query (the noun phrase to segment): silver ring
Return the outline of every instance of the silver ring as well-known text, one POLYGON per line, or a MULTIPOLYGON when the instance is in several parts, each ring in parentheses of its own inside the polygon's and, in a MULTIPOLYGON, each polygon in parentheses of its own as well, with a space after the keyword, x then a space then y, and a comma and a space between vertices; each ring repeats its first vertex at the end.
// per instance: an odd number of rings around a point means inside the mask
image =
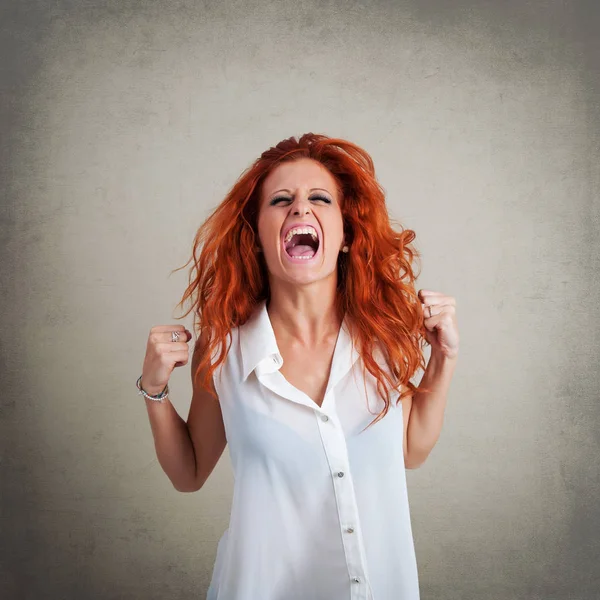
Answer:
POLYGON ((429 308, 430 318, 432 317, 432 313, 431 306, 430 304, 428 307, 429 308))
POLYGON ((172 331, 172 342, 177 342, 179 339, 179 332, 175 331, 172 331))

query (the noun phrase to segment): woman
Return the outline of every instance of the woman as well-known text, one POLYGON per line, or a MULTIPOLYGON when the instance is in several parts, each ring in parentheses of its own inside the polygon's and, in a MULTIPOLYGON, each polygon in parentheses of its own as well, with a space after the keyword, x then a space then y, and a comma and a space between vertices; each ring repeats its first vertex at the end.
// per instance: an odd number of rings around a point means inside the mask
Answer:
POLYGON ((159 462, 177 490, 194 492, 203 486, 228 443, 235 477, 230 525, 220 539, 208 600, 418 600, 419 588, 404 469, 421 466, 440 435, 447 392, 457 359, 458 339, 454 299, 440 293, 415 289, 413 230, 393 231, 370 155, 350 142, 309 133, 271 147, 240 177, 224 201, 197 232, 193 254, 197 271, 181 301, 193 298, 198 337, 192 359, 193 398, 186 423, 166 399, 168 378, 174 367, 187 364, 190 333, 181 324, 152 327, 139 388, 144 392, 159 462), (426 369, 418 389, 409 380, 420 367, 426 369), (430 362, 425 366, 423 337, 431 346, 430 362))

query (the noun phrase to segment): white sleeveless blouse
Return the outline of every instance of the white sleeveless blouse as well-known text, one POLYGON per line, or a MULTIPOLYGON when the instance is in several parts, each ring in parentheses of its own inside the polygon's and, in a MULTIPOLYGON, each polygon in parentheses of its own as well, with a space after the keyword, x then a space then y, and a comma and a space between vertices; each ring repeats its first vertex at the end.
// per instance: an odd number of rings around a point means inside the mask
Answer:
POLYGON ((388 414, 367 431, 359 433, 385 406, 376 389, 376 381, 367 370, 367 381, 361 375, 361 362, 344 320, 336 342, 330 375, 322 407, 288 382, 279 370, 283 363, 264 300, 245 324, 231 331, 232 344, 225 361, 212 377, 220 400, 234 477, 234 486, 229 527, 220 539, 207 600, 419 600, 418 574, 411 525, 404 464, 402 404, 395 405, 399 393, 391 394, 392 401, 388 414), (370 414, 364 390, 365 382, 368 391, 370 414))

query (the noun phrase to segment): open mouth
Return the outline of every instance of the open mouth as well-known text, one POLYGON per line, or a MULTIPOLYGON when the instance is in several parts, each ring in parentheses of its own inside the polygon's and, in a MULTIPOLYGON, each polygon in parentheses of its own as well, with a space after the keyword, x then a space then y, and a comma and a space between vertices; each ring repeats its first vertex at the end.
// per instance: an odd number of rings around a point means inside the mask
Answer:
POLYGON ((315 229, 311 227, 295 228, 290 230, 283 241, 283 246, 286 254, 291 260, 306 261, 311 259, 316 256, 320 244, 318 236, 315 229))

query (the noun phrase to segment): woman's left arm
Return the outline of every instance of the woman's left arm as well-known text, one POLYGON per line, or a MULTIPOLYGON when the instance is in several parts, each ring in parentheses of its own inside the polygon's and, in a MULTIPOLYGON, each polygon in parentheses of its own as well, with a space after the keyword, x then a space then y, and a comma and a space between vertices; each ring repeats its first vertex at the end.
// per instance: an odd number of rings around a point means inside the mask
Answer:
POLYGON ((442 428, 447 395, 457 362, 459 342, 455 298, 440 293, 421 289, 419 295, 423 304, 424 322, 426 329, 426 338, 431 346, 431 355, 420 385, 432 391, 425 393, 414 393, 407 428, 407 453, 414 468, 421 465, 426 459, 437 442, 442 428))

